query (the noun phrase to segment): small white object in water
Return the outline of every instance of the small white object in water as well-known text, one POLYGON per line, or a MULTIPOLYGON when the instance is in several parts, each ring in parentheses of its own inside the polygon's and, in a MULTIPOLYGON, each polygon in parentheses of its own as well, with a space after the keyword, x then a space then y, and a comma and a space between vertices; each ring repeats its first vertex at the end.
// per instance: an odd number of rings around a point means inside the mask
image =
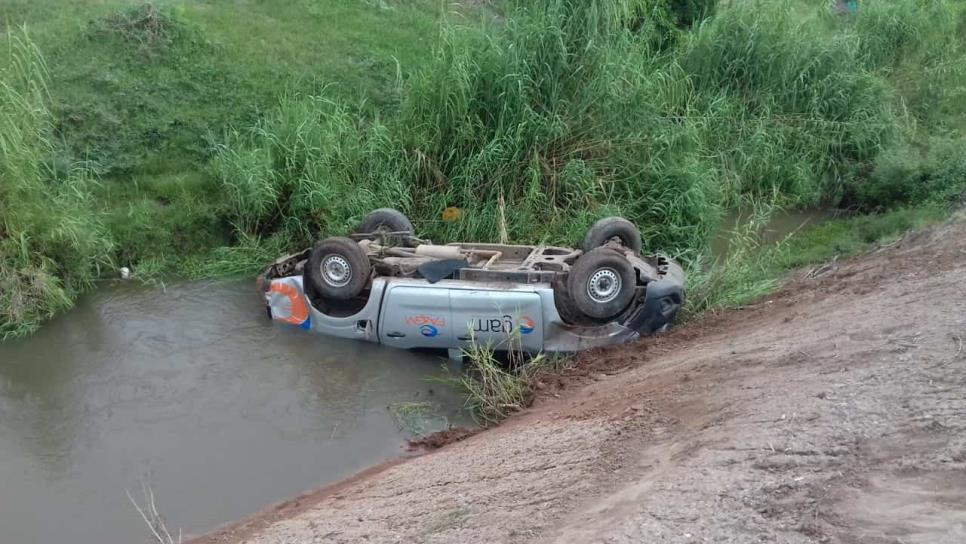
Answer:
POLYGON ((121 267, 119 270, 120 275, 121 279, 129 279, 131 274, 130 269, 127 267, 121 267))

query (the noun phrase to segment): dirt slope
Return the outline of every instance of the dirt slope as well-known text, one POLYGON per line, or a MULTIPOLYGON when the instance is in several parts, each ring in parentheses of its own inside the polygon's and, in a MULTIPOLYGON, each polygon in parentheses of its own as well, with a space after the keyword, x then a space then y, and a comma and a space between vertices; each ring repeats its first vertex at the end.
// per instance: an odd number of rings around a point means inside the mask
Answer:
POLYGON ((790 282, 781 293, 752 307, 722 313, 657 340, 583 356, 581 376, 572 376, 566 394, 541 400, 536 407, 500 427, 426 455, 382 467, 205 538, 202 542, 244 542, 254 544, 330 542, 751 542, 966 543, 966 267, 966 225, 955 224, 910 236, 895 246, 790 282))

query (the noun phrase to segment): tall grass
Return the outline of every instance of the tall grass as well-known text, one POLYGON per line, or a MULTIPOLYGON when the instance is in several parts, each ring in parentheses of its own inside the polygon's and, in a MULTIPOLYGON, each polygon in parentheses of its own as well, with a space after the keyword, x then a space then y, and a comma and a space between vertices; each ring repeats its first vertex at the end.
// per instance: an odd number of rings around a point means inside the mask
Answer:
POLYGON ((443 382, 463 392, 466 398, 465 407, 478 423, 484 426, 495 425, 510 415, 531 405, 533 401, 537 385, 541 378, 561 369, 556 366, 562 360, 542 355, 531 357, 520 350, 519 333, 511 337, 505 351, 497 352, 494 346, 480 343, 474 340, 464 352, 464 356, 468 363, 467 371, 444 378, 443 382))
POLYGON ((213 171, 222 182, 228 204, 228 216, 240 233, 255 235, 283 234, 294 243, 305 243, 318 233, 345 230, 362 211, 377 208, 381 202, 392 202, 399 207, 407 208, 408 195, 403 184, 408 166, 404 150, 390 146, 388 129, 377 121, 365 121, 359 112, 321 97, 285 96, 281 97, 278 109, 252 129, 232 132, 211 163, 213 171))
MULTIPOLYGON (((881 151, 919 134, 918 119, 884 66, 933 50, 953 55, 950 39, 932 31, 919 35, 930 44, 896 44, 888 60, 870 54, 884 38, 878 30, 892 20, 873 9, 846 23, 816 10, 803 17, 800 2, 737 3, 681 32, 670 46, 655 41, 655 29, 638 23, 646 1, 545 0, 514 4, 503 24, 482 33, 461 33, 458 27, 443 25, 432 61, 401 83, 400 111, 389 117, 362 122, 354 110, 321 97, 286 96, 277 112, 250 132, 234 133, 215 160, 236 226, 243 232, 267 237, 279 233, 300 243, 349 226, 374 206, 392 205, 406 210, 431 238, 496 240, 500 231, 500 201, 506 202, 508 236, 515 241, 575 243, 594 219, 616 213, 641 225, 646 248, 668 250, 690 261, 704 253, 727 208, 751 199, 795 208, 834 203, 863 183, 881 151), (467 210, 458 222, 437 221, 449 206, 467 210)), ((939 0, 931 9, 953 22, 962 11, 955 3, 939 0)), ((923 17, 917 2, 903 0, 900 7, 923 17)))
POLYGON ((38 326, 39 322, 70 306, 75 295, 90 285, 108 259, 112 243, 93 211, 88 185, 92 182, 84 169, 72 168, 57 175, 49 163, 54 150, 51 141, 51 117, 47 106, 46 67, 43 58, 24 32, 17 32, 10 39, 0 74, 0 338, 4 339, 26 333, 38 326))

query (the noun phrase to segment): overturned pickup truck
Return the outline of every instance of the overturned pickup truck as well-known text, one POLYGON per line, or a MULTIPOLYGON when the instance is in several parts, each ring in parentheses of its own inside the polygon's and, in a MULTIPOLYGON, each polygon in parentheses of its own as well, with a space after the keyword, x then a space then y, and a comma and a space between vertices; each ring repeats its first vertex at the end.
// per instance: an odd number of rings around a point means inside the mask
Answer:
POLYGON ((587 233, 581 250, 560 247, 467 243, 433 244, 415 237, 412 224, 401 212, 386 208, 369 213, 353 235, 325 239, 315 247, 277 260, 258 278, 270 318, 324 334, 364 340, 401 348, 440 348, 457 358, 473 341, 500 350, 518 349, 529 352, 570 352, 627 342, 668 328, 684 302, 684 273, 679 265, 663 255, 642 257, 639 229, 623 218, 600 219, 587 233))

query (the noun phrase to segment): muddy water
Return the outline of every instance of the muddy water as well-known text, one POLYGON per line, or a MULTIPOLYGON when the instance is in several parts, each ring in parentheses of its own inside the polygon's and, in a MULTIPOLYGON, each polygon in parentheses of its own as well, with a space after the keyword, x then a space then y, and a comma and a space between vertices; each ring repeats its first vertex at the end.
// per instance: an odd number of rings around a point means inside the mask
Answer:
MULTIPOLYGON (((759 231, 761 244, 767 245, 776 243, 797 232, 820 224, 837 216, 838 212, 832 209, 811 209, 809 210, 796 210, 780 211, 773 213, 759 231)), ((718 234, 712 242, 711 247, 712 255, 719 258, 727 256, 729 251, 729 247, 734 243, 736 230, 740 230, 747 225, 752 216, 752 210, 748 208, 742 208, 728 213, 718 234)))
POLYGON ((397 402, 432 402, 449 421, 462 423, 457 395, 425 379, 441 373, 441 359, 358 342, 330 339, 270 323, 258 303, 249 280, 149 287, 127 284, 102 289, 28 339, 0 345, 0 544, 115 544, 146 541, 146 528, 124 494, 139 492, 141 480, 149 479, 170 527, 196 534, 304 491, 330 482, 398 454, 405 437, 386 407, 397 402))

